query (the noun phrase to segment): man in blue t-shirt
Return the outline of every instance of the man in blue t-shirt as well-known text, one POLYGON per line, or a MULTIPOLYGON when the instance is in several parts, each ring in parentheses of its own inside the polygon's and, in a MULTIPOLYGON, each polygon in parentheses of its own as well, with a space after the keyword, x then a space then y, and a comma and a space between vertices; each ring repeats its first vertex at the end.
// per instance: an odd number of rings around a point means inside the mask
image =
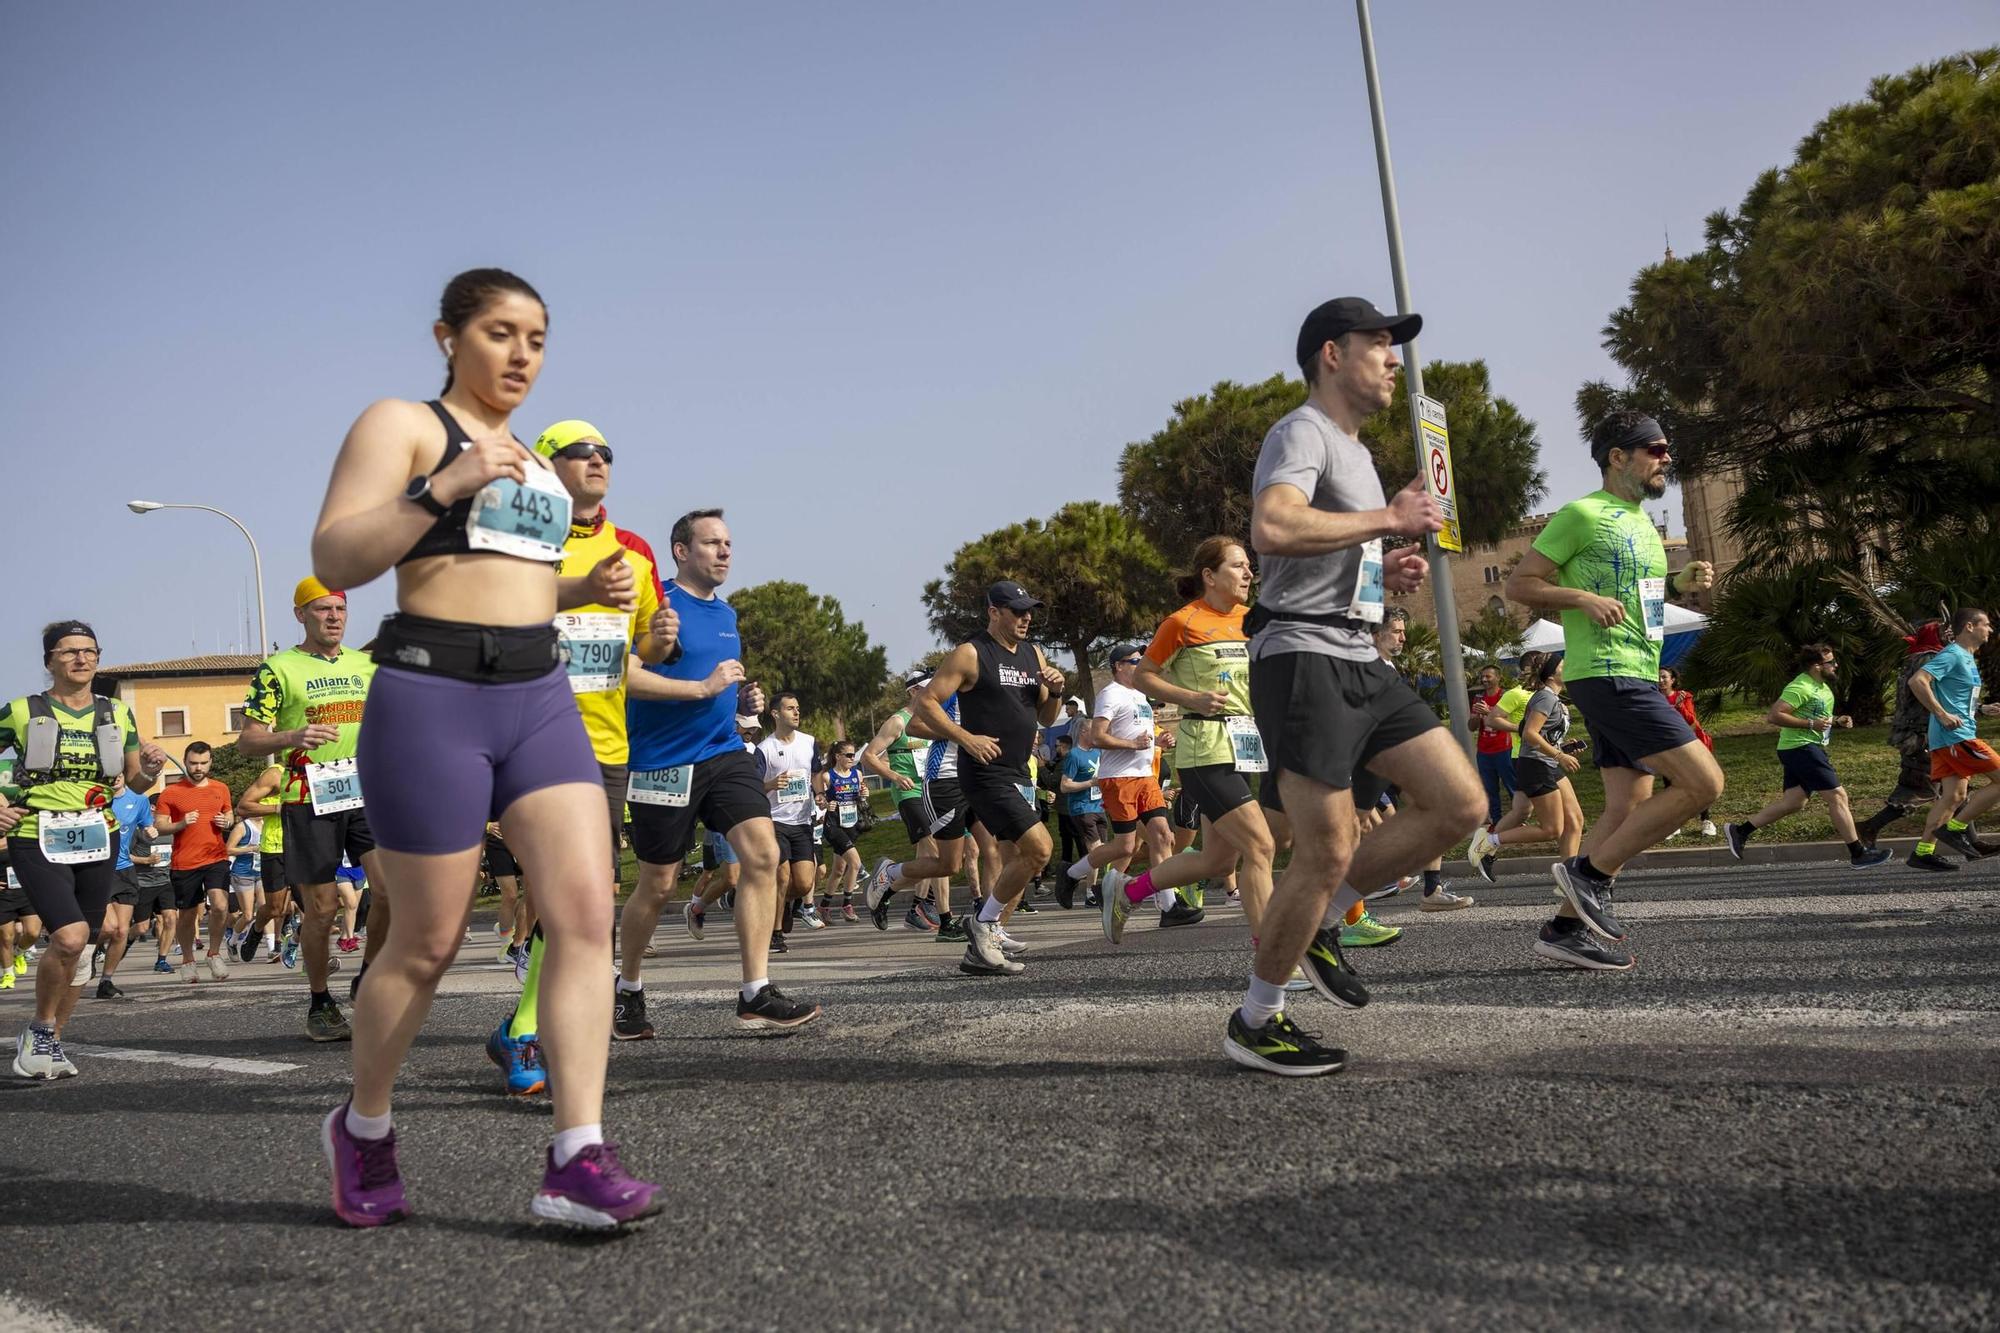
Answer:
POLYGON ((1978 705, 1981 675, 1974 656, 1992 637, 1992 620, 1984 610, 1963 607, 1952 618, 1953 639, 1909 679, 1911 693, 1931 715, 1928 733, 1931 778, 1939 784, 1939 793, 1907 865, 1931 871, 1958 870, 1958 864, 1936 853, 1940 841, 1973 861, 1983 854, 1971 831, 1971 822, 2000 801, 2000 785, 1990 776, 2000 771, 2000 756, 1976 736, 1978 716, 2000 716, 2000 705, 1978 705), (1967 798, 1972 777, 1986 776, 1987 780, 1978 791, 1967 798))
MULTIPOLYGON (((1098 750, 1076 746, 1072 735, 1064 734, 1057 738, 1057 761, 1060 766, 1060 821, 1066 840, 1073 840, 1082 859, 1107 839, 1109 830, 1097 778, 1100 755, 1098 750)), ((1056 893, 1060 906, 1069 909, 1078 880, 1062 875, 1056 893)), ((1087 905, 1095 905, 1096 887, 1093 869, 1086 898, 1087 905)))
POLYGON ((114 868, 116 883, 106 912, 117 926, 112 945, 99 943, 89 965, 89 974, 98 976, 97 998, 120 998, 124 994, 111 980, 128 947, 129 933, 140 894, 156 895, 157 889, 139 884, 139 869, 131 858, 135 832, 148 842, 154 835, 153 805, 147 796, 127 789, 121 776, 115 776, 112 785, 114 796, 109 806, 118 825, 118 844, 114 868))
POLYGON ((675 889, 683 860, 693 845, 696 823, 728 840, 741 866, 733 915, 744 967, 736 1017, 742 1028, 791 1031, 818 1017, 820 1007, 787 999, 768 979, 768 955, 776 922, 778 846, 756 757, 746 752, 737 728, 737 714, 763 712, 763 692, 752 682, 741 708, 738 689, 746 684, 736 614, 718 592, 728 575, 733 545, 720 509, 690 511, 674 524, 669 542, 676 577, 666 585, 666 603, 679 618, 680 659, 650 667, 633 660, 628 673, 627 728, 630 751, 627 799, 632 815, 631 839, 641 873, 620 919, 621 967, 614 995, 614 1038, 627 1041, 654 1035, 645 1019, 641 964, 664 905, 675 889))

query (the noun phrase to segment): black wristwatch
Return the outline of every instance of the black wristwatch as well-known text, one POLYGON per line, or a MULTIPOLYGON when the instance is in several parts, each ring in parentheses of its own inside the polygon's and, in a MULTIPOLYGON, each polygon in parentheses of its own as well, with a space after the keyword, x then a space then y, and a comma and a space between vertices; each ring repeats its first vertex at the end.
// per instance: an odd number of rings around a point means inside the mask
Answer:
POLYGON ((435 516, 441 517, 447 514, 448 510, 433 494, 431 488, 432 476, 427 474, 413 479, 405 489, 404 498, 416 504, 435 516))

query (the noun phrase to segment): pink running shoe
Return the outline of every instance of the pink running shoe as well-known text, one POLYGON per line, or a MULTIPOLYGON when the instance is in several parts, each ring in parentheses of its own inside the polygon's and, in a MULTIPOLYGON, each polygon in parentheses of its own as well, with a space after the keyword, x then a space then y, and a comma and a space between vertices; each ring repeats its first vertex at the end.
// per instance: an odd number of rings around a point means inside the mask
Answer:
POLYGON ((544 1180, 530 1207, 535 1216, 593 1230, 614 1229, 652 1216, 661 1210, 660 1186, 631 1177, 620 1164, 615 1144, 605 1143, 583 1147, 565 1167, 556 1167, 551 1148, 544 1180))
POLYGON ((358 1139, 346 1130, 345 1121, 349 1103, 343 1102, 323 1121, 322 1142, 332 1173, 334 1210, 341 1220, 354 1227, 377 1227, 405 1219, 410 1214, 396 1163, 394 1131, 381 1140, 358 1139))

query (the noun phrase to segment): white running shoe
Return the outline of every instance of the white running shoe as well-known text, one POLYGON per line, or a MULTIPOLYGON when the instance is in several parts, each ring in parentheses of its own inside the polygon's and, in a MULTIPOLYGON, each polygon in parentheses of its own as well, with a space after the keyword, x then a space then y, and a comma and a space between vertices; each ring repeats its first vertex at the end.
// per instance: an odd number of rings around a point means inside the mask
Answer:
POLYGON ((59 1047, 52 1030, 30 1027, 22 1029, 17 1038, 16 1051, 12 1066, 15 1073, 24 1078, 40 1080, 57 1078, 55 1059, 59 1047))
POLYGON ((696 941, 702 941, 704 932, 704 915, 699 900, 692 898, 684 905, 683 914, 684 928, 689 936, 696 941))
POLYGON ((1004 971, 1007 960, 1005 952, 1000 942, 1000 929, 997 924, 982 922, 975 911, 966 917, 969 951, 982 963, 995 971, 1004 971))
POLYGON ((865 902, 871 913, 878 908, 882 900, 892 889, 889 879, 890 872, 895 863, 893 858, 885 856, 878 861, 865 894, 865 902))
POLYGON ((216 981, 226 981, 231 974, 222 954, 208 955, 205 961, 211 978, 216 981))
POLYGON ((1008 957, 1017 957, 1027 952, 1029 946, 1011 935, 1002 927, 995 927, 1002 954, 1008 957))
POLYGON ((190 963, 185 963, 178 969, 182 979, 188 984, 196 984, 199 978, 196 966, 190 963))
POLYGON ((1718 833, 1717 827, 1713 821, 1705 818, 1701 823, 1700 828, 1701 836, 1708 837, 1715 837, 1718 833))

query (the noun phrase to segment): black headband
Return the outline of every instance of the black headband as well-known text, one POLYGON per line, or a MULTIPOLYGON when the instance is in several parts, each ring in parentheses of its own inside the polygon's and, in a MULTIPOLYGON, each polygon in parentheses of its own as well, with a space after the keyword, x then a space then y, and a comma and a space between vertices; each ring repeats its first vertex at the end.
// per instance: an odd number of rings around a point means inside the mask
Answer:
POLYGON ((1599 444, 1602 452, 1597 461, 1601 463, 1608 459, 1609 452, 1613 449, 1635 450, 1664 438, 1665 433, 1657 421, 1648 415, 1637 418, 1613 439, 1599 444))
POLYGON ((57 622, 46 627, 42 636, 42 645, 45 658, 62 638, 74 635, 84 635, 96 642, 97 636, 91 626, 79 620, 57 622))

